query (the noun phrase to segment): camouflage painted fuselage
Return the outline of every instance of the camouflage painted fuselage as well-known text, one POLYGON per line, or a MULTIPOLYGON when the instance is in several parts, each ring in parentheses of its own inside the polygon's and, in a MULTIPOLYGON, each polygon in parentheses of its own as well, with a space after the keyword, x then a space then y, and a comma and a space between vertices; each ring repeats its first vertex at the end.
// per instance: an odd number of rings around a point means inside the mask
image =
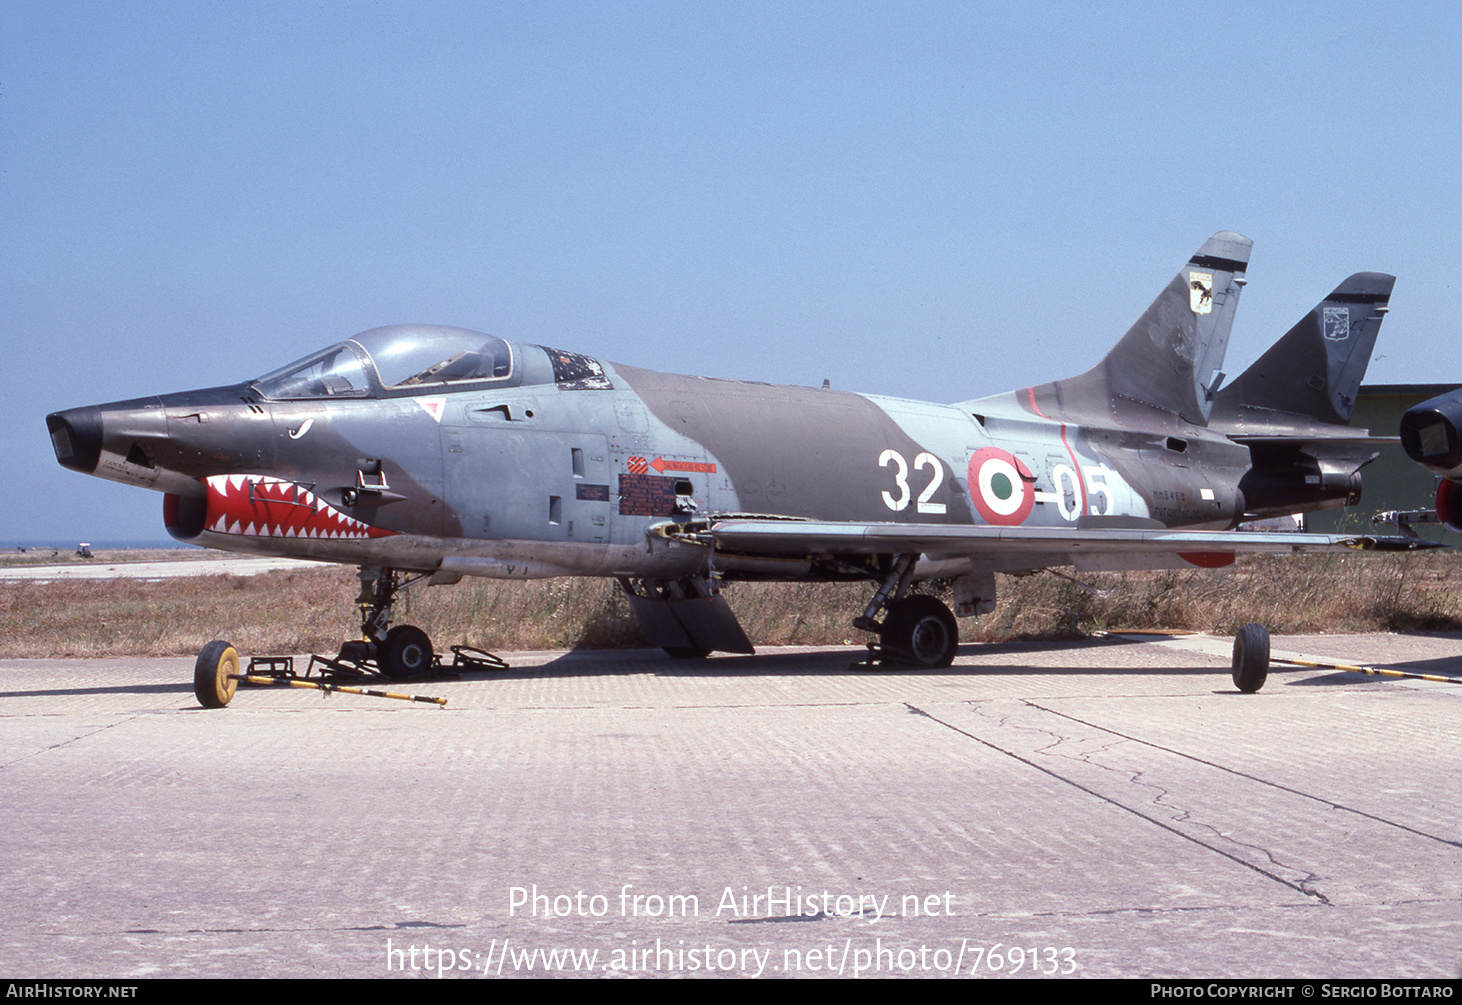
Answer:
MULTIPOLYGON (((507 578, 615 574, 672 578, 706 571, 707 551, 679 544, 650 528, 732 514, 839 521, 1070 527, 1228 527, 1243 511, 1236 484, 1247 468, 1248 450, 1197 429, 1185 437, 1085 427, 1045 418, 1032 403, 1010 395, 958 407, 816 389, 666 374, 572 356, 591 376, 553 364, 566 353, 515 344, 513 377, 462 390, 438 386, 390 396, 377 384, 362 398, 305 397, 270 400, 249 384, 60 412, 62 463, 167 492, 166 520, 176 537, 221 549, 507 578)), ((717 570, 729 575, 833 579, 862 573, 860 564, 717 555, 717 570)))

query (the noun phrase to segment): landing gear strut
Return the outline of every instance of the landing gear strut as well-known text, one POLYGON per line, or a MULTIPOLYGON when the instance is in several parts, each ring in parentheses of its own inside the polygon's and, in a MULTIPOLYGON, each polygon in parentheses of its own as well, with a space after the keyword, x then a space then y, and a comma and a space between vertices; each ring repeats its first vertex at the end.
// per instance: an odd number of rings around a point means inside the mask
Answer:
POLYGON ((334 674, 355 677, 368 676, 376 671, 393 680, 408 680, 437 675, 448 669, 480 671, 507 669, 508 664, 494 654, 466 645, 453 646, 450 666, 444 668, 426 632, 413 625, 391 626, 391 607, 399 592, 432 574, 426 573, 408 577, 396 570, 362 566, 359 572, 361 591, 355 602, 361 613, 361 640, 344 642, 336 658, 312 657, 311 667, 317 662, 334 674))
POLYGON ((343 643, 338 659, 360 664, 373 660, 384 675, 396 681, 431 674, 435 668, 434 653, 430 639, 425 632, 414 626, 402 625, 391 628, 391 608, 397 593, 423 578, 426 574, 408 578, 393 570, 364 566, 360 568, 361 591, 356 602, 361 612, 361 641, 343 643))
POLYGON ((911 665, 931 670, 952 665, 958 643, 958 629, 954 614, 943 602, 929 595, 908 595, 917 555, 905 554, 898 557, 861 617, 854 620, 856 629, 878 633, 879 642, 868 647, 884 663, 911 665), (886 613, 881 623, 874 620, 881 609, 886 613))

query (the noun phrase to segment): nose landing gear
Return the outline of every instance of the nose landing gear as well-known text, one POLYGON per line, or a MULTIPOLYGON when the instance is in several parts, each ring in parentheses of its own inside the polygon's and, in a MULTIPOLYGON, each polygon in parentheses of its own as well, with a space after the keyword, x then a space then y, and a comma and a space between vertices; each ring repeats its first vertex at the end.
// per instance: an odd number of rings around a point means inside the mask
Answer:
MULTIPOLYGON (((316 656, 311 661, 321 663, 329 672, 358 677, 378 673, 397 681, 420 679, 441 674, 444 669, 427 633, 414 625, 391 626, 391 607, 399 592, 427 577, 430 573, 407 576, 394 569, 362 566, 359 571, 361 591, 355 602, 361 612, 361 640, 345 642, 334 660, 316 656)), ((450 669, 479 671, 507 669, 508 664, 493 654, 465 645, 452 646, 453 655, 450 669)))
POLYGON ((343 643, 337 660, 367 666, 371 664, 389 679, 402 680, 431 674, 439 667, 430 640, 425 631, 410 625, 390 626, 392 605, 398 593, 429 574, 406 577, 394 570, 364 566, 360 568, 361 591, 355 603, 361 611, 361 641, 343 643))
POLYGON ((425 632, 415 626, 403 625, 392 628, 388 631, 384 644, 378 647, 378 663, 385 675, 394 679, 401 679, 423 675, 435 669, 435 657, 430 639, 425 632))
MULTIPOLYGON (((302 678, 294 672, 294 656, 257 656, 250 659, 247 670, 240 674, 240 654, 226 641, 213 641, 201 651, 195 664, 194 687, 197 699, 204 708, 224 708, 232 698, 240 681, 286 683, 299 687, 312 687, 323 691, 344 690, 376 695, 383 692, 365 692, 332 684, 307 682, 318 665, 321 676, 359 680, 382 676, 397 682, 446 675, 456 678, 456 671, 482 672, 508 669, 508 663, 492 653, 466 645, 453 645, 451 665, 444 667, 426 632, 413 625, 390 626, 392 604, 398 592, 431 574, 407 577, 393 569, 360 568, 361 591, 356 601, 361 613, 361 639, 344 642, 335 658, 312 655, 302 678)), ((417 697, 412 700, 442 701, 417 697)), ((387 693, 385 697, 404 697, 387 693)))

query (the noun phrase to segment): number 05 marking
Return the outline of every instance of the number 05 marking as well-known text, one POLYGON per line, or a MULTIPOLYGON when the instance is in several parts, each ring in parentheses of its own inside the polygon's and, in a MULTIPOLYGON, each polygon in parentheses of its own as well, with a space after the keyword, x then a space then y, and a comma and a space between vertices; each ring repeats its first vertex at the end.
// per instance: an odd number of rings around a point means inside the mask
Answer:
MULTIPOLYGON (((887 449, 880 454, 878 462, 880 467, 887 467, 891 463, 895 465, 894 482, 897 496, 884 489, 881 494, 886 506, 896 512, 906 509, 913 493, 908 483, 909 468, 905 459, 898 451, 887 449)), ((919 471, 927 467, 932 469, 932 477, 916 501, 916 511, 920 513, 946 514, 946 503, 929 501, 942 484, 944 477, 943 466, 935 456, 927 452, 922 452, 914 459, 914 471, 919 471)))
MULTIPOLYGON (((1052 469, 1052 477, 1058 510, 1066 521, 1076 521, 1080 515, 1081 489, 1076 470, 1065 464, 1057 464, 1052 469)), ((1092 516, 1107 516, 1111 509, 1111 493, 1106 481, 1107 475, 1113 473, 1104 465, 1098 464, 1084 468, 1089 512, 1092 516), (1100 502, 1090 501, 1099 498, 1100 502)))

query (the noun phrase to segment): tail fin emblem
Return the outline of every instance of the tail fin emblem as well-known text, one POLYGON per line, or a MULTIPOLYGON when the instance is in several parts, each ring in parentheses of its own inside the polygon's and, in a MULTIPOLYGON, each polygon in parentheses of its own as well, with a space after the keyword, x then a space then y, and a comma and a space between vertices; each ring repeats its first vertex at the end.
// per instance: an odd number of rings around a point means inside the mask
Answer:
POLYGON ((1204 315, 1210 313, 1212 308, 1212 296, 1213 278, 1211 273, 1189 272, 1190 308, 1195 314, 1204 315))
POLYGON ((1333 341, 1344 341, 1350 337, 1350 311, 1348 307, 1323 307, 1322 326, 1324 338, 1333 341))

